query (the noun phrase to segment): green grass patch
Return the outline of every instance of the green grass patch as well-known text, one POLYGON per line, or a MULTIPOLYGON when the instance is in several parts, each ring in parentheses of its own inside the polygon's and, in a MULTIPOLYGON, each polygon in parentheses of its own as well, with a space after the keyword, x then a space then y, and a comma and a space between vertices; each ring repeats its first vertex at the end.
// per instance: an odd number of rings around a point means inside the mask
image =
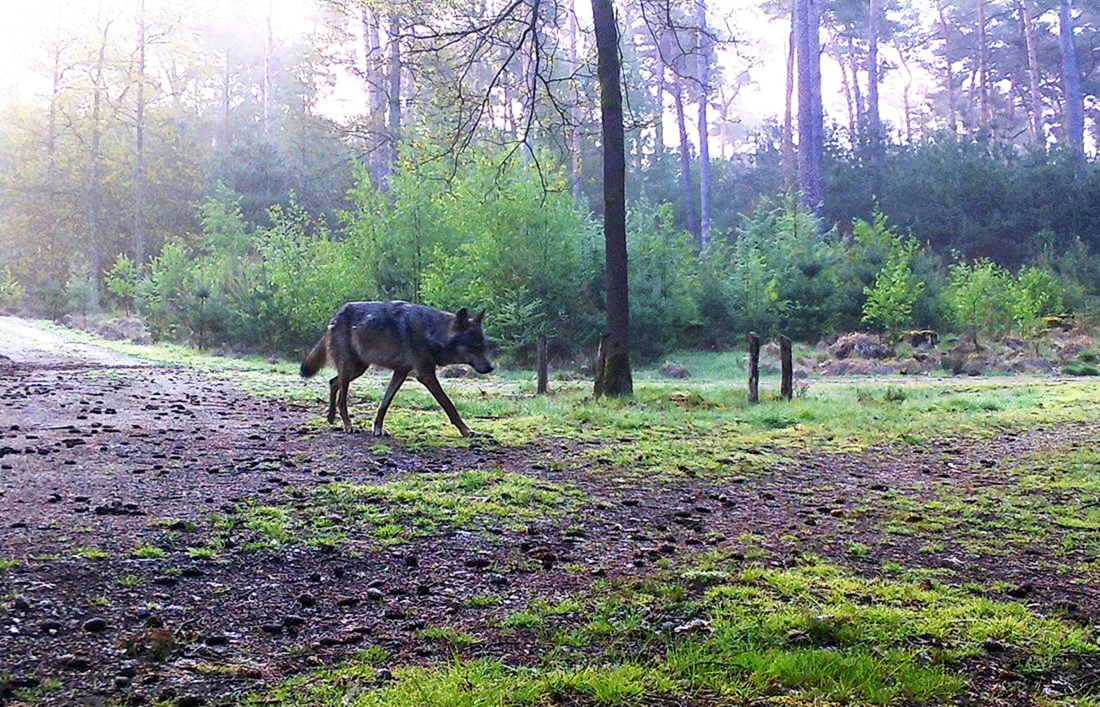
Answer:
POLYGON ((95 561, 107 559, 110 555, 109 553, 99 548, 90 546, 75 548, 72 553, 73 557, 95 561))
MULTIPOLYGON (((951 703, 968 687, 967 659, 989 655, 990 644, 1015 673, 1038 676, 1072 666, 1079 655, 1100 655, 1100 647, 1089 630, 1038 616, 1020 603, 992 601, 981 594, 928 582, 865 578, 808 557, 804 564, 785 570, 730 565, 724 574, 711 569, 707 582, 698 582, 701 567, 684 568, 651 580, 598 587, 580 606, 575 598, 563 603, 575 619, 588 618, 569 630, 555 634, 540 611, 515 612, 504 621, 503 630, 531 629, 543 636, 544 660, 534 668, 517 668, 492 659, 457 660, 435 667, 395 668, 393 683, 374 683, 373 666, 355 660, 337 669, 299 678, 256 699, 257 703, 284 705, 419 705, 643 705, 657 702, 744 704, 784 694, 792 705, 926 705, 951 703), (681 581, 696 588, 689 594, 667 589, 681 581)), ((721 557, 711 556, 703 565, 722 564, 721 557)), ((451 633, 444 631, 435 637, 448 641, 451 633)))
POLYGON ((988 483, 970 482, 964 495, 955 483, 929 483, 918 496, 891 494, 877 501, 887 512, 882 528, 887 532, 927 538, 933 546, 943 549, 943 539, 948 538, 973 554, 986 557, 1012 556, 1028 548, 1040 548, 1056 557, 1094 557, 1100 555, 1100 453, 1091 444, 1072 442, 1062 447, 1007 460, 982 472, 988 483))
POLYGON ((167 556, 167 552, 163 549, 159 547, 151 545, 142 545, 131 551, 131 556, 138 559, 159 559, 167 556))
POLYGON ((584 499, 579 491, 535 478, 494 470, 474 470, 457 472, 414 474, 381 484, 332 483, 302 492, 298 497, 278 507, 245 502, 232 513, 211 515, 214 538, 203 548, 193 548, 187 552, 192 556, 209 556, 220 552, 232 537, 235 543, 249 550, 269 550, 288 545, 304 545, 334 549, 368 537, 384 546, 399 545, 413 538, 429 536, 443 528, 456 528, 496 537, 501 530, 522 531, 532 521, 572 517, 582 506, 584 499))

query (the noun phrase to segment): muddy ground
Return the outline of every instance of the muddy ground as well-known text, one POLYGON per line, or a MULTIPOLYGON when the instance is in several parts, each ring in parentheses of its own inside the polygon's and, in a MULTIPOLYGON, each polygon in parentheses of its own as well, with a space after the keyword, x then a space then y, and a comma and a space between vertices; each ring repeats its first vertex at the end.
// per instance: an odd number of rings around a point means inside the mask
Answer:
POLYGON ((1086 623, 1100 621, 1100 589, 1051 572, 1046 548, 1036 547, 1010 563, 974 558, 950 542, 937 554, 922 553, 903 536, 880 548, 881 518, 863 511, 853 525, 847 510, 887 492, 919 496, 931 479, 965 488, 994 482, 997 464, 1037 450, 1097 439, 1096 424, 1013 434, 981 444, 944 440, 918 452, 885 450, 856 456, 791 456, 763 477, 712 482, 693 479, 672 487, 613 484, 577 465, 577 451, 553 440, 532 448, 508 448, 491 443, 426 453, 403 448, 400 430, 388 442, 389 454, 375 454, 371 437, 306 427, 321 414, 321 403, 305 407, 252 398, 223 380, 183 368, 160 366, 61 339, 0 317, 0 563, 0 704, 14 704, 29 693, 42 705, 213 704, 346 657, 373 645, 386 648, 394 665, 437 657, 448 661, 454 648, 421 638, 424 626, 451 626, 478 636, 477 653, 524 663, 538 653, 533 634, 496 632, 490 619, 523 609, 533 598, 563 598, 599 579, 645 573, 662 557, 682 556, 709 547, 735 548, 746 532, 757 536, 769 564, 790 562, 790 534, 802 537, 802 548, 874 574, 885 560, 949 569, 956 581, 1003 582, 1007 594, 1086 623), (584 511, 566 523, 502 529, 489 537, 453 530, 385 550, 369 538, 355 538, 335 550, 291 544, 276 551, 227 546, 213 558, 194 558, 176 550, 162 557, 136 557, 135 549, 171 546, 182 534, 193 548, 213 533, 211 514, 228 515, 249 499, 276 506, 334 478, 370 484, 424 471, 494 468, 578 486, 590 497, 584 511), (503 596, 498 607, 472 612, 470 596, 503 596), (844 555, 852 541, 872 549, 862 561, 844 555))

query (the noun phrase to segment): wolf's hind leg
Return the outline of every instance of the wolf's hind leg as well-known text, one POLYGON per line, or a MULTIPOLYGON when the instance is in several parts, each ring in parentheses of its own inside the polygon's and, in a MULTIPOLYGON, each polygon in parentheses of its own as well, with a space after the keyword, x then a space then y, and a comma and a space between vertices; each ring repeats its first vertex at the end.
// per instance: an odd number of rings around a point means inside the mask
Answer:
POLYGON ((337 397, 340 386, 339 382, 340 376, 335 376, 329 380, 329 392, 330 392, 327 416, 327 420, 330 424, 335 421, 337 406, 337 397))
MULTIPOLYGON (((336 387, 336 403, 345 432, 350 434, 353 430, 347 407, 348 401, 348 389, 351 382, 363 374, 367 367, 355 364, 340 372, 334 380, 336 387)), ((330 384, 330 414, 329 421, 333 420, 331 413, 331 382, 330 384)))

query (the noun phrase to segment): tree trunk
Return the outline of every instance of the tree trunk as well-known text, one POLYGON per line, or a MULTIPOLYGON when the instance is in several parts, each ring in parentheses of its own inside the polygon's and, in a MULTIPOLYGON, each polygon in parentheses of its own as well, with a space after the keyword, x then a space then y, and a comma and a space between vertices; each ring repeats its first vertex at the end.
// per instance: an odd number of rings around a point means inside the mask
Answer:
POLYGON ((387 170, 386 165, 388 158, 381 148, 386 145, 386 123, 387 107, 386 92, 384 88, 386 71, 384 58, 385 54, 381 42, 381 30, 378 12, 366 6, 361 9, 364 44, 364 59, 363 74, 366 85, 368 105, 367 131, 370 142, 370 156, 367 169, 375 189, 382 190, 386 188, 387 170))
POLYGON ((262 113, 261 133, 266 137, 270 135, 270 116, 271 90, 272 86, 271 79, 271 58, 273 42, 273 36, 271 23, 272 5, 272 0, 269 0, 265 13, 266 29, 264 37, 264 51, 262 113))
POLYGON ((389 17, 390 21, 388 33, 389 51, 389 60, 387 64, 388 94, 388 125, 385 154, 386 158, 385 173, 387 178, 396 168, 398 160, 398 149, 402 128, 401 83, 402 66, 400 44, 401 19, 397 12, 392 12, 389 17))
POLYGON ((879 107, 879 71, 878 48, 879 26, 881 11, 880 0, 870 0, 869 7, 867 68, 868 78, 868 90, 867 107, 868 143, 871 150, 871 162, 874 167, 881 167, 883 138, 879 107))
POLYGON ((683 97, 682 79, 677 74, 674 78, 673 93, 679 137, 679 158, 681 191, 687 227, 697 244, 700 240, 700 233, 695 210, 695 204, 694 185, 692 175, 690 147, 687 134, 683 97))
POLYGON ((603 153, 604 224, 606 248, 606 282, 608 347, 602 383, 602 393, 612 397, 630 396, 633 392, 629 352, 629 309, 627 265, 625 190, 625 168, 623 112, 620 73, 618 30, 612 0, 591 0, 598 61, 597 71, 600 89, 603 153))
POLYGON ((853 38, 849 37, 848 42, 848 58, 851 68, 851 85, 854 105, 856 114, 855 123, 857 132, 852 135, 853 139, 864 139, 862 132, 866 127, 865 105, 862 94, 859 81, 859 69, 860 63, 857 59, 858 52, 855 47, 853 38))
POLYGON ((87 259, 89 274, 90 304, 93 309, 98 307, 101 296, 101 279, 103 275, 102 256, 100 249, 101 211, 103 185, 102 180, 101 120, 104 86, 105 57, 110 21, 104 26, 102 40, 98 54, 94 84, 91 120, 90 154, 91 169, 88 206, 88 242, 87 259))
POLYGON ((1059 30, 1062 59, 1062 82, 1064 93, 1064 105, 1063 118, 1065 137, 1068 148, 1073 152, 1078 171, 1084 167, 1085 159, 1083 138, 1084 132, 1084 116, 1082 84, 1079 70, 1073 33, 1072 4, 1071 0, 1060 0, 1059 17, 1059 30))
POLYGON ((984 136, 989 137, 991 117, 989 92, 988 49, 989 42, 988 38, 985 0, 977 0, 978 44, 978 70, 980 114, 980 129, 984 136))
POLYGON ((857 103, 853 98, 852 82, 849 78, 849 74, 846 62, 840 61, 838 64, 841 74, 841 88, 844 96, 848 114, 848 126, 850 139, 855 143, 859 135, 859 120, 856 107, 857 103))
POLYGON ((942 0, 937 0, 937 8, 941 32, 944 42, 944 83, 947 89, 948 103, 946 120, 948 128, 951 133, 957 133, 957 108, 955 90, 955 82, 950 54, 949 32, 942 0))
POLYGON ((664 28, 660 28, 655 49, 655 67, 657 114, 655 126, 655 158, 658 163, 663 163, 663 158, 666 154, 663 118, 664 114, 665 97, 668 92, 666 59, 669 55, 670 48, 668 42, 669 32, 664 28))
POLYGON ((699 246, 701 251, 706 251, 710 247, 711 233, 711 210, 710 206, 711 168, 709 150, 709 132, 708 107, 710 90, 709 81, 709 60, 710 52, 705 0, 697 0, 696 7, 699 36, 698 47, 698 73, 700 85, 700 94, 698 106, 698 113, 700 181, 700 213, 699 246))
POLYGON ((1030 135, 1032 144, 1038 147, 1044 146, 1045 140, 1043 133, 1042 110, 1042 103, 1040 89, 1040 69, 1037 56, 1037 48, 1035 32, 1030 6, 1030 0, 1018 0, 1024 29, 1028 60, 1029 87, 1031 95, 1030 135))
POLYGON ((819 0, 796 0, 796 23, 797 45, 796 54, 798 73, 799 176, 804 203, 817 214, 821 210, 823 199, 823 120, 821 96, 820 57, 820 41, 819 37, 820 15, 819 0))
MULTIPOLYGON (((573 81, 571 85, 572 103, 572 121, 570 139, 570 166, 571 188, 574 204, 580 206, 584 197, 583 184, 583 145, 580 121, 582 115, 579 82, 573 81)), ((569 16, 569 65, 571 71, 576 71, 580 64, 578 49, 580 35, 575 7, 575 2, 571 0, 569 16)), ((663 149, 661 133, 659 131, 658 152, 663 149)), ((662 122, 658 119, 658 126, 662 122)))
POLYGON ((797 183, 797 163, 794 150, 793 137, 793 103, 796 49, 796 21, 795 8, 796 0, 791 0, 791 28, 789 36, 786 72, 785 99, 785 108, 782 139, 782 151, 783 169, 788 189, 793 189, 797 183))
POLYGON ((145 123, 144 119, 145 107, 146 57, 146 39, 145 0, 139 1, 138 35, 138 55, 135 124, 135 157, 133 207, 134 212, 133 235, 134 261, 139 268, 145 261, 147 240, 145 219, 146 177, 144 146, 145 123))

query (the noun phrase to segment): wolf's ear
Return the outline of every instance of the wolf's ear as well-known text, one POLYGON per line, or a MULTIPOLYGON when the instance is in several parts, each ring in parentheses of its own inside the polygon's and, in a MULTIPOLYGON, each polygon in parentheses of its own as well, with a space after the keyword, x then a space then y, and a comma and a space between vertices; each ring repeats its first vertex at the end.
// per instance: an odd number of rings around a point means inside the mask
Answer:
POLYGON ((456 329, 461 330, 465 330, 469 325, 469 316, 466 308, 461 308, 456 314, 456 329))

